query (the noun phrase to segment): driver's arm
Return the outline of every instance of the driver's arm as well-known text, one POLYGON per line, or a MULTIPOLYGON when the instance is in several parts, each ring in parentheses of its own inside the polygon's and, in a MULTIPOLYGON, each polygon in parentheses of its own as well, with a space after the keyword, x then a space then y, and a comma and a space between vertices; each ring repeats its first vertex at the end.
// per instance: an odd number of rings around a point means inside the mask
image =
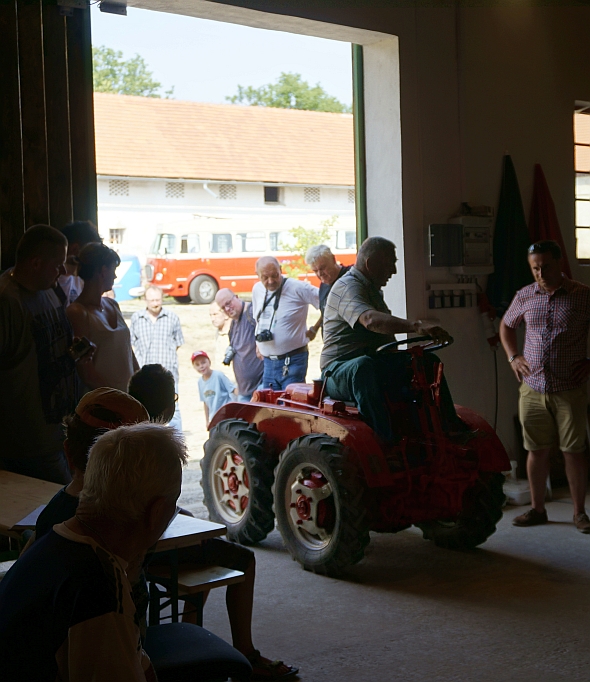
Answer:
POLYGON ((366 328, 370 331, 390 336, 399 333, 417 333, 431 336, 438 343, 447 341, 451 338, 448 333, 440 327, 420 320, 412 321, 400 318, 373 309, 364 311, 357 320, 366 328))

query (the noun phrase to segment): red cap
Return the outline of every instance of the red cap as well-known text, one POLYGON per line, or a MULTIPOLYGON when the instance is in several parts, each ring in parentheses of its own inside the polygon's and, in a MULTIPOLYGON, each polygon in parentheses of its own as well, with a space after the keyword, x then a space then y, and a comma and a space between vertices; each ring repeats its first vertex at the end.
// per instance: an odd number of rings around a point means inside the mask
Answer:
POLYGON ((206 358, 206 359, 210 360, 209 356, 208 355, 205 351, 201 350, 194 351, 191 357, 191 363, 195 361, 197 358, 202 357, 206 358))

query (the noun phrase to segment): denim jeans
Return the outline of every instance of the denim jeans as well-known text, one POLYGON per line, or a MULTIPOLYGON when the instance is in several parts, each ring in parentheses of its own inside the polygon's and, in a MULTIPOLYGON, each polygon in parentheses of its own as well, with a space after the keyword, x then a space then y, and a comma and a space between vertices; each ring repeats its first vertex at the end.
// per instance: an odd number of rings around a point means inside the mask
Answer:
MULTIPOLYGON (((386 398, 393 402, 399 402, 410 397, 410 383, 412 378, 411 357, 407 352, 376 357, 362 356, 346 361, 336 361, 324 368, 324 374, 329 373, 326 385, 326 393, 335 400, 354 401, 364 419, 381 439, 389 443, 397 441, 400 434, 394 434, 391 422, 386 398)), ((451 426, 459 421, 447 383, 444 376, 440 386, 441 410, 446 427, 451 426)), ((430 352, 423 355, 428 380, 433 381, 433 364, 439 361, 438 357, 430 352)))
POLYGON ((271 388, 274 390, 284 390, 289 384, 296 383, 304 383, 307 371, 309 353, 306 351, 281 360, 272 360, 268 358, 264 358, 264 368, 262 380, 263 388, 271 388), (286 375, 284 373, 287 366, 286 375))

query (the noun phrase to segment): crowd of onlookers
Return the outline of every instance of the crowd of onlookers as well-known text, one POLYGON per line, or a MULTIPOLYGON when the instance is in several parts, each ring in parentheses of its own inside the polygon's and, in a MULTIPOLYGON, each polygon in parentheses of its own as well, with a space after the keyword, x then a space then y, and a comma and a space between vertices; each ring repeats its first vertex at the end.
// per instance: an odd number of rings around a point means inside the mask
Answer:
MULTIPOLYGON (((146 309, 134 313, 128 328, 116 301, 110 294, 120 260, 115 251, 103 245, 93 224, 78 221, 60 231, 42 224, 27 229, 17 247, 14 267, 0 275, 0 404, 4 417, 0 468, 65 485, 42 512, 29 547, 0 583, 0 658, 4 680, 155 680, 155 673, 141 645, 147 599, 143 569, 146 555, 174 515, 186 456, 178 404, 178 349, 184 342, 178 317, 163 306, 162 291, 150 285, 145 292, 146 309)), ((400 437, 388 406, 410 391, 411 369, 408 354, 383 355, 378 348, 401 332, 427 335, 443 345, 452 339, 437 323, 393 317, 381 291, 396 271, 396 245, 376 236, 362 243, 354 268, 341 267, 325 245, 310 248, 305 259, 322 283, 319 289, 304 281, 283 276, 278 260, 270 255, 258 259, 251 304, 228 289, 218 290, 210 315, 217 330, 214 364, 233 367, 235 383, 214 366, 206 350, 194 350, 192 357, 207 421, 229 400, 250 401, 258 388, 280 391, 292 383, 306 381, 309 342, 322 330, 324 343, 320 361, 327 395, 338 400, 353 400, 385 450, 396 447, 400 437), (316 324, 307 327, 309 305, 321 311, 316 324)), ((532 509, 514 519, 516 526, 547 524, 544 496, 551 447, 557 444, 564 453, 574 506, 574 523, 579 531, 590 534, 590 522, 584 507, 588 475, 586 455, 587 402, 586 384, 590 371, 586 348, 590 319, 590 288, 563 275, 560 248, 555 242, 547 241, 532 244, 527 255, 534 282, 517 293, 502 320, 500 334, 509 364, 521 385, 519 406, 533 503, 532 509), (515 329, 525 322, 525 350, 520 354, 515 329)), ((186 552, 183 561, 216 564, 243 571, 247 579, 227 589, 227 604, 234 646, 251 661, 255 679, 278 679, 294 675, 298 669, 263 657, 253 644, 251 629, 255 563, 252 551, 218 539, 186 552)), ((447 436, 467 443, 473 434, 458 416, 444 376, 440 381, 440 411, 447 436)), ((423 356, 428 379, 434 381, 436 357, 423 356)))

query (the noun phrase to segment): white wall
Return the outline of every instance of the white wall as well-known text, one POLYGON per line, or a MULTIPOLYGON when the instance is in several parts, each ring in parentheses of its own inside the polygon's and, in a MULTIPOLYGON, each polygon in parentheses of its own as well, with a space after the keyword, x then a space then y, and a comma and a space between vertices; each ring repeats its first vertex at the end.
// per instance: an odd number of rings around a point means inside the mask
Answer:
POLYGON ((308 228, 319 228, 322 221, 337 215, 336 229, 355 230, 354 204, 349 201, 348 188, 338 187, 320 188, 320 202, 305 202, 304 188, 299 186, 287 186, 282 188, 281 204, 265 204, 263 185, 236 184, 236 200, 226 200, 219 198, 219 183, 209 183, 208 187, 217 197, 206 191, 201 183, 184 183, 184 197, 166 197, 166 183, 171 181, 160 179, 128 179, 128 195, 111 195, 109 178, 98 177, 98 197, 99 227, 102 237, 108 242, 111 229, 124 229, 124 240, 117 248, 123 253, 135 254, 144 260, 157 232, 171 225, 185 221, 190 222, 195 214, 218 217, 220 226, 225 218, 250 220, 275 221, 279 230, 286 230, 301 225, 308 228))

